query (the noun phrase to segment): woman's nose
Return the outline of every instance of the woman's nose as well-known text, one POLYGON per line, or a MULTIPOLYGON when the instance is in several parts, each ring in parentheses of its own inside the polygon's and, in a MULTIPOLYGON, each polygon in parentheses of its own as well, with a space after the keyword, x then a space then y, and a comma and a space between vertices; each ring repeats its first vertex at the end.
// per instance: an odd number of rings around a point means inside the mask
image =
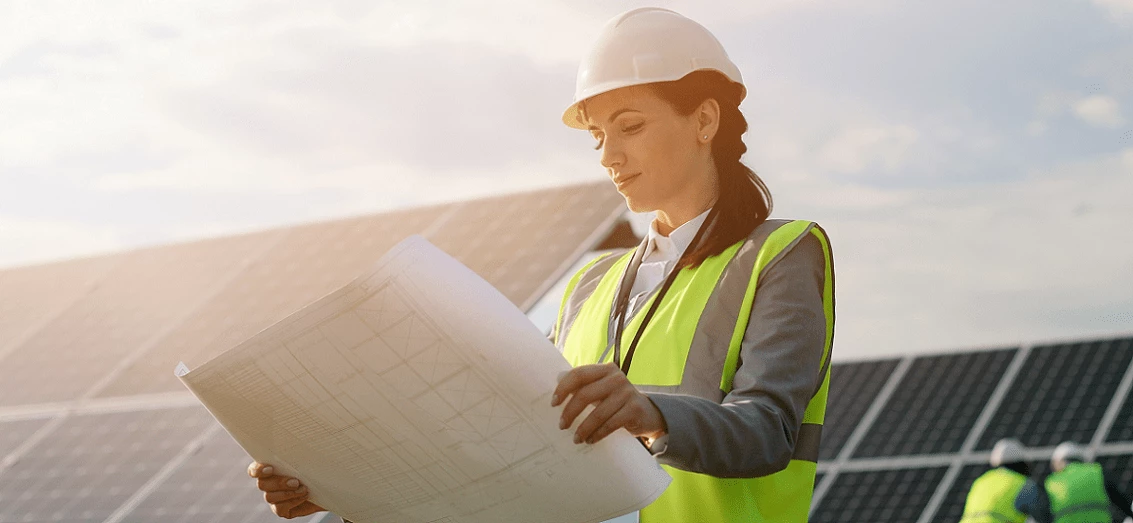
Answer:
POLYGON ((603 146, 600 161, 603 166, 608 169, 613 169, 624 164, 625 157, 618 147, 606 141, 603 146))

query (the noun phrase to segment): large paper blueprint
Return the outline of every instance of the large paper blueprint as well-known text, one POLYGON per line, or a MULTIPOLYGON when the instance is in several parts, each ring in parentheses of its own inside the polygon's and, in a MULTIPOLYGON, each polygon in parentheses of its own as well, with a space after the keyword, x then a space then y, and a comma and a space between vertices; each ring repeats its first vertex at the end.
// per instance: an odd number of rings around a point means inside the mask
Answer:
POLYGON ((597 522, 645 507, 662 493, 671 479, 633 436, 621 430, 595 445, 574 445, 573 430, 558 430, 560 410, 549 405, 559 374, 571 368, 545 336, 501 294, 474 273, 416 235, 396 246, 360 278, 191 371, 180 364, 177 373, 185 384, 253 458, 304 480, 312 501, 356 523, 578 523, 597 522))

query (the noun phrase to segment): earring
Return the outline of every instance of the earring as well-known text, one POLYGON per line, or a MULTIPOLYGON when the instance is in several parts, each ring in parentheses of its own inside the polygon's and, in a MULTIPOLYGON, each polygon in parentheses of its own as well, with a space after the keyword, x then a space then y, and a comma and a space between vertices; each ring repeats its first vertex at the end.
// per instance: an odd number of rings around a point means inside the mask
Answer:
POLYGON ((703 138, 704 140, 708 140, 709 136, 708 138, 708 135, 704 135, 703 138))

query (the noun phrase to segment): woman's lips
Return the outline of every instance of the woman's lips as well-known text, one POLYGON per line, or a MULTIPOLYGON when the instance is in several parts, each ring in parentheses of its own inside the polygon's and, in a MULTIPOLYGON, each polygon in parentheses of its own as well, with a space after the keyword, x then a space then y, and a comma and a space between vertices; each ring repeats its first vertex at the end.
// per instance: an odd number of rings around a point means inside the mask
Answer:
POLYGON ((614 182, 619 190, 623 189, 640 175, 640 173, 636 174, 615 178, 614 182))

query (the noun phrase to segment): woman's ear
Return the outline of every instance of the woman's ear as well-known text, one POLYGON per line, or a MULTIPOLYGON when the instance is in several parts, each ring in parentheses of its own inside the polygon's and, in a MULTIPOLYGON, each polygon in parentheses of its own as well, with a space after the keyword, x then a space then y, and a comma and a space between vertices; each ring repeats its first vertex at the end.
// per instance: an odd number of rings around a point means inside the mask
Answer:
POLYGON ((703 101, 696 111, 698 126, 698 137, 703 142, 710 142, 715 136, 719 127, 720 111, 720 107, 717 101, 712 98, 703 101))

